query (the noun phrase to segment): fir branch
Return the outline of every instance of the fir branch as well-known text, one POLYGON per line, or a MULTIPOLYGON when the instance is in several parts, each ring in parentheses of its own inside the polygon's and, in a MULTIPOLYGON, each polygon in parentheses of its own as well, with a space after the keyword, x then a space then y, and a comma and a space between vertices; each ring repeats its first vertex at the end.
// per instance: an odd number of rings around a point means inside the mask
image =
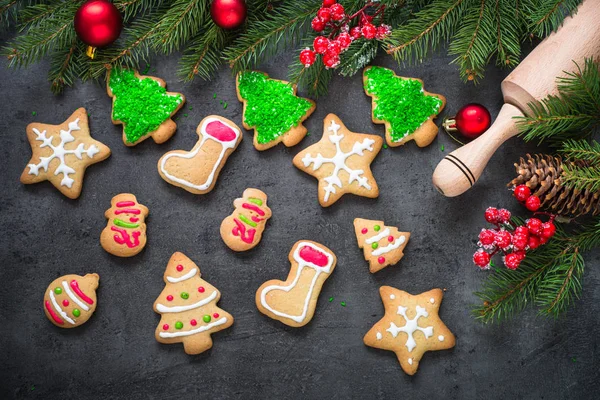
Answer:
POLYGON ((290 66, 288 75, 289 75, 290 82, 297 84, 301 88, 306 89, 311 96, 318 97, 327 92, 328 85, 333 75, 333 70, 327 69, 321 61, 320 56, 318 54, 315 63, 310 67, 306 67, 299 62, 297 56, 291 66, 290 66))
POLYGON ((343 55, 341 62, 338 68, 341 76, 352 76, 371 63, 376 56, 378 52, 379 45, 378 41, 372 40, 374 41, 353 41, 349 47, 343 55))
POLYGON ((179 63, 178 74, 184 81, 189 82, 193 80, 196 75, 207 81, 222 63, 221 50, 229 40, 229 36, 226 32, 215 25, 214 23, 210 22, 206 30, 193 39, 192 43, 186 50, 179 63))
POLYGON ((567 140, 562 145, 560 152, 562 154, 567 158, 571 160, 579 160, 587 162, 592 165, 600 165, 600 143, 593 141, 589 142, 584 140, 567 140))
POLYGON ((78 73, 76 60, 78 48, 78 41, 75 37, 70 46, 66 48, 60 49, 54 52, 51 57, 51 65, 49 73, 49 79, 51 83, 51 89, 53 93, 58 94, 63 91, 65 85, 71 86, 78 73))
POLYGON ((583 166, 563 164, 563 172, 562 176, 563 184, 568 187, 577 189, 582 191, 587 190, 594 192, 600 190, 600 166, 583 166))
POLYGON ((273 13, 265 21, 256 21, 249 27, 247 31, 238 37, 233 44, 224 51, 224 56, 235 73, 244 70, 253 68, 267 58, 271 57, 284 47, 295 45, 306 30, 315 14, 320 7, 322 2, 318 0, 309 0, 301 2, 290 2, 279 5, 273 13))
POLYGON ((153 36, 153 40, 156 48, 160 49, 163 53, 168 54, 179 49, 185 43, 197 34, 200 28, 204 24, 208 11, 206 7, 209 4, 204 0, 176 0, 169 7, 159 20, 157 29, 153 36))
POLYGON ((139 17, 144 15, 156 8, 164 5, 165 2, 170 0, 118 0, 113 3, 116 7, 122 14, 124 22, 130 21, 133 17, 137 16, 139 17))
POLYGON ((493 11, 494 15, 494 23, 496 27, 496 46, 497 58, 496 65, 502 67, 514 67, 519 62, 521 50, 520 45, 520 37, 524 27, 520 18, 515 18, 518 14, 518 4, 510 0, 495 0, 495 6, 493 11))
POLYGON ((538 37, 544 37, 557 30, 567 15, 572 15, 582 0, 549 0, 537 1, 529 0, 524 3, 528 21, 529 21, 529 30, 538 37))
POLYGON ((39 0, 0 0, 0 28, 10 28, 18 22, 19 14, 25 8, 41 1, 39 0))

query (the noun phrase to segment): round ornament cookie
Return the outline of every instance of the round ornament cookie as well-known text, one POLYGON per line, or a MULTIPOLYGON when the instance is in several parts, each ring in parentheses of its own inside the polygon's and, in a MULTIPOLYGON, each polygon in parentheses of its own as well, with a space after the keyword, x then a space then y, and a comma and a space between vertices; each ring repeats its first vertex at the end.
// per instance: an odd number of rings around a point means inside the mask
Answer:
POLYGON ((48 319, 55 325, 62 328, 73 328, 83 324, 89 319, 96 309, 97 301, 96 292, 99 282, 99 275, 94 273, 81 276, 72 274, 63 276, 56 279, 49 285, 45 293, 44 300, 44 311, 48 319))
POLYGON ((245 251, 254 248, 260 241, 267 221, 272 215, 271 210, 267 204, 267 195, 259 189, 248 188, 243 193, 242 198, 237 198, 233 203, 235 208, 234 212, 229 216, 223 220, 220 230, 221 236, 225 244, 231 249, 235 251, 245 251))
POLYGON ((107 225, 102 231, 100 239, 101 246, 109 253, 121 257, 130 257, 139 253, 145 246, 147 241, 145 220, 150 212, 147 207, 137 202, 136 196, 129 193, 123 193, 113 197, 111 201, 111 207, 105 212, 105 216, 108 220, 107 225))

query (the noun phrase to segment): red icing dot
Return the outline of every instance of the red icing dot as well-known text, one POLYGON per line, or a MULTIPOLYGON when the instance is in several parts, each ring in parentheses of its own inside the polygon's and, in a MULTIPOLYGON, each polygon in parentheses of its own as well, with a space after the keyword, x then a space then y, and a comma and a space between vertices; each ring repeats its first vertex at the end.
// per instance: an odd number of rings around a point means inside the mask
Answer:
POLYGON ((183 265, 177 265, 177 268, 176 266, 177 271, 181 272, 184 268, 183 265))
POLYGON ((197 321, 194 319, 193 318, 190 322, 190 323, 192 326, 196 326, 197 325, 197 321))
POLYGON ((169 301, 172 301, 173 300, 173 296, 171 295, 169 295, 165 298, 169 301))
POLYGON ((381 264, 385 263, 386 259, 385 261, 385 257, 382 256, 378 258, 378 262, 381 264))
POLYGON ((387 238, 389 242, 393 242, 394 241, 394 237, 390 235, 391 236, 387 236, 389 237, 387 238))
POLYGON ((169 329, 169 325, 168 324, 164 324, 162 328, 164 329, 162 330, 168 330, 169 329))
POLYGON ((69 306, 69 302, 66 298, 65 301, 64 299, 62 303, 65 307, 69 306))
POLYGON ((219 314, 218 313, 214 313, 213 316, 215 318, 219 318, 219 314))
POLYGON ((203 293, 205 292, 205 288, 201 286, 199 287, 198 288, 198 292, 203 293))
POLYGON ((362 234, 365 234, 369 231, 368 230, 367 228, 363 228, 361 231, 362 234))

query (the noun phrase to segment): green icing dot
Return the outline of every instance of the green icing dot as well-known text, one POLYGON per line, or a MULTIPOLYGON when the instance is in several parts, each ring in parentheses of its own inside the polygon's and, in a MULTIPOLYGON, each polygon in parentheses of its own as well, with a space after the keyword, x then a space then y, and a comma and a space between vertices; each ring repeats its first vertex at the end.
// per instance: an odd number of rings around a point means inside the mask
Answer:
POLYGON ((372 248, 373 249, 377 249, 379 245, 378 244, 376 241, 374 244, 373 242, 371 246, 372 248))
POLYGON ((380 67, 372 67, 365 72, 365 89, 368 94, 375 96, 375 106, 373 110, 374 119, 382 120, 390 123, 390 135, 393 142, 398 142, 416 130, 430 117, 438 113, 443 103, 438 97, 424 94, 422 83, 415 79, 406 79, 395 76, 392 70, 380 67))
POLYGON ((57 286, 54 290, 55 294, 59 295, 62 294, 63 291, 62 288, 58 287, 57 286))
POLYGON ((378 225, 375 225, 373 229, 376 231, 378 231, 382 228, 378 225))
POLYGON ((182 329, 183 327, 183 323, 179 321, 178 320, 175 324, 175 328, 178 329, 182 329))
POLYGON ((306 99, 294 95, 293 87, 280 81, 267 78, 264 74, 253 71, 249 71, 240 74, 238 80, 238 89, 241 97, 247 101, 244 114, 244 123, 256 129, 258 143, 264 144, 274 140, 294 127, 297 126, 308 110, 312 107, 312 103, 306 99))
POLYGON ((180 295, 182 299, 188 299, 189 297, 189 293, 185 292, 182 292, 180 295))
POLYGON ((73 316, 78 317, 79 317, 81 313, 79 309, 74 309, 72 312, 73 316))
POLYGON ((209 315, 205 315, 203 316, 203 320, 205 323, 209 323, 211 320, 211 316, 209 315))
POLYGON ((166 120, 170 118, 172 114, 183 101, 182 96, 178 94, 174 95, 167 94, 166 89, 160 86, 155 80, 148 78, 138 79, 132 70, 111 70, 109 86, 115 97, 113 107, 112 118, 116 121, 121 121, 124 125, 124 131, 127 142, 134 143, 144 136, 154 131, 166 120))

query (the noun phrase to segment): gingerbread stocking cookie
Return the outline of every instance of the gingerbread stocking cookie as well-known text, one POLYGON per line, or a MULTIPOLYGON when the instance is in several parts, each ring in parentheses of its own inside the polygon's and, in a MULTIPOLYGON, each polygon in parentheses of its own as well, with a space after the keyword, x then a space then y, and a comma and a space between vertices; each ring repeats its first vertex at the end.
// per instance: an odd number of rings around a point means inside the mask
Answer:
POLYGON ((99 275, 94 273, 81 276, 72 274, 59 277, 50 284, 47 289, 44 298, 44 310, 47 318, 55 325, 62 328, 73 328, 84 324, 91 316, 94 312, 97 304, 96 291, 99 281, 99 275))
POLYGON ((380 293, 385 309, 385 316, 371 328, 364 338, 365 345, 395 352, 403 370, 409 375, 415 375, 424 352, 449 349, 455 346, 455 337, 441 320, 438 314, 443 296, 442 289, 433 289, 415 296, 389 286, 380 287, 380 293))
POLYGON ((183 343, 185 352, 189 354, 199 354, 211 348, 213 343, 210 335, 233 325, 233 317, 228 313, 217 306, 220 296, 220 292, 206 281, 201 278, 201 274, 197 265, 182 253, 177 252, 172 255, 163 277, 166 285, 154 304, 154 311, 162 315, 155 332, 156 341, 164 344, 183 343))
POLYGON ((323 284, 333 271, 336 265, 337 258, 332 251, 323 245, 310 241, 298 241, 293 247, 289 254, 291 268, 286 281, 272 280, 265 282, 258 290, 256 294, 256 303, 260 312, 291 327, 300 327, 306 325, 313 317, 319 295, 323 284))
POLYGON ((171 184, 182 188, 189 192, 196 194, 204 194, 210 192, 214 187, 219 174, 226 161, 240 143, 243 137, 238 126, 228 119, 219 116, 212 115, 202 119, 196 131, 200 138, 191 151, 177 150, 171 151, 162 156, 158 163, 159 173, 164 180, 171 184))
POLYGON ((263 192, 257 189, 249 188, 243 192, 242 198, 238 198, 233 202, 235 209, 233 214, 224 219, 221 225, 220 231, 222 239, 229 248, 235 251, 244 251, 249 250, 256 246, 260 241, 268 219, 271 217, 271 211, 267 204, 267 195, 263 192))
POLYGON ((59 125, 32 123, 27 126, 27 136, 32 149, 32 158, 20 177, 21 183, 28 184, 37 183, 46 180, 50 181, 61 193, 72 199, 78 198, 82 189, 84 174, 87 167, 104 160, 110 156, 111 152, 109 148, 100 142, 93 139, 90 135, 87 112, 84 108, 79 108, 64 122, 59 125))
POLYGON ((107 225, 102 232, 100 240, 102 246, 107 252, 120 257, 130 257, 139 253, 146 246, 146 227, 145 220, 148 215, 149 211, 147 207, 138 203, 135 195, 127 193, 123 193, 113 197, 111 201, 111 207, 105 212, 105 216, 108 220, 107 225))
POLYGON ((410 232, 400 232, 396 227, 390 226, 385 226, 384 221, 379 221, 356 218, 354 221, 355 232, 357 239, 359 248, 363 249, 365 259, 369 262, 370 272, 374 273, 388 266, 396 264, 403 256, 403 251, 407 244, 410 237, 410 232))

